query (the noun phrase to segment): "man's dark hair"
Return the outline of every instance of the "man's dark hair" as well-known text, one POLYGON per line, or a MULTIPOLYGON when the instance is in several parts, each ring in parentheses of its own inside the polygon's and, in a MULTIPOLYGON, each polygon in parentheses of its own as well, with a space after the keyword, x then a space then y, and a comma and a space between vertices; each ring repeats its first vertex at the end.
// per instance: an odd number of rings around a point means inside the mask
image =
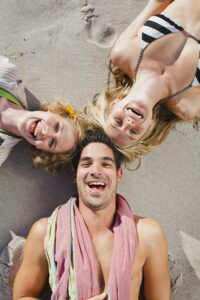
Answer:
POLYGON ((79 144, 74 157, 72 160, 72 165, 75 172, 76 173, 81 155, 81 154, 83 150, 88 144, 93 143, 102 143, 106 145, 113 151, 116 167, 116 168, 118 171, 121 165, 124 160, 124 156, 123 155, 114 145, 109 137, 101 130, 88 130, 85 135, 85 137, 79 144))

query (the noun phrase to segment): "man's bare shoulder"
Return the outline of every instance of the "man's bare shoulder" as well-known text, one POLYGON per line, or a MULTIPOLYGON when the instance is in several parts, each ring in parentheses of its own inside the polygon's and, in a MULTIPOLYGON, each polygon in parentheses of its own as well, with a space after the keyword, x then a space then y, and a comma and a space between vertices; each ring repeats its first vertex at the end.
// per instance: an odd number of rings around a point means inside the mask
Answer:
POLYGON ((47 278, 48 274, 48 266, 44 248, 44 238, 46 233, 48 218, 44 218, 34 223, 30 231, 25 244, 24 253, 22 263, 18 272, 15 279, 14 288, 14 294, 13 299, 37 299, 31 297, 36 297, 38 299, 47 278))
POLYGON ((40 241, 43 241, 47 230, 48 218, 43 218, 37 221, 33 224, 29 233, 28 239, 40 241))
POLYGON ((137 232, 139 241, 143 244, 148 251, 148 252, 154 250, 164 243, 165 245, 166 243, 166 239, 165 234, 161 225, 159 222, 151 218, 138 216, 137 215, 133 217, 136 225, 137 232))
POLYGON ((141 258, 142 256, 143 266, 142 266, 144 277, 144 291, 147 299, 157 299, 170 300, 170 281, 168 263, 168 250, 167 241, 164 232, 160 223, 155 220, 151 218, 146 217, 134 216, 138 237, 137 246, 137 257, 141 258))

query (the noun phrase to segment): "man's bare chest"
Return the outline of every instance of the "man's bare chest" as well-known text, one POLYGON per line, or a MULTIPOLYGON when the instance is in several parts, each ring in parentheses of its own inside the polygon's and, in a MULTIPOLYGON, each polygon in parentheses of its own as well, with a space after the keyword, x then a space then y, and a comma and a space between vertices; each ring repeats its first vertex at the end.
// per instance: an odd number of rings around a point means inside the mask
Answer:
POLYGON ((144 249, 143 248, 140 244, 137 244, 136 249, 134 262, 132 267, 131 276, 131 294, 130 292, 131 297, 130 300, 138 300, 141 286, 143 278, 143 269, 145 262, 146 258, 146 254, 144 249))
POLYGON ((111 267, 113 254, 114 246, 114 236, 113 232, 109 231, 105 232, 97 235, 92 238, 94 253, 94 254, 96 261, 97 271, 100 288, 103 291, 108 285, 108 281, 111 267))

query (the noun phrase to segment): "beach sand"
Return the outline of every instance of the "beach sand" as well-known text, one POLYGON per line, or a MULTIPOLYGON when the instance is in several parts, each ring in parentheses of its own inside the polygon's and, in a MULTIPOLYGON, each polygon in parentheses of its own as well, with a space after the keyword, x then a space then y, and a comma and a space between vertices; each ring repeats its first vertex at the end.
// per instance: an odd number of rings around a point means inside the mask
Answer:
MULTIPOLYGON (((56 96, 66 98, 77 108, 81 108, 98 92, 105 86, 107 79, 109 53, 116 38, 126 27, 145 5, 146 1, 136 0, 115 1, 48 0, 1 0, 0 18, 1 22, 0 41, 0 54, 9 57, 18 67, 27 89, 33 96, 28 99, 32 107, 37 107, 37 101, 51 99, 56 96)), ((170 250, 182 268, 183 281, 172 298, 176 300, 197 300, 200 296, 200 214, 199 206, 200 198, 200 132, 189 126, 182 126, 171 132, 165 143, 142 160, 141 167, 136 171, 124 170, 124 178, 119 188, 119 192, 129 200, 134 212, 141 215, 150 216, 160 221, 164 228, 169 242, 170 250)), ((32 223, 43 216, 49 216, 56 206, 66 201, 75 189, 69 169, 66 175, 56 177, 46 173, 32 165, 26 142, 21 142, 0 169, 0 253, 11 238, 10 229, 18 235, 26 236, 32 223)), ((3 285, 2 274, 5 270, 0 259, 0 300, 10 300, 3 285)))

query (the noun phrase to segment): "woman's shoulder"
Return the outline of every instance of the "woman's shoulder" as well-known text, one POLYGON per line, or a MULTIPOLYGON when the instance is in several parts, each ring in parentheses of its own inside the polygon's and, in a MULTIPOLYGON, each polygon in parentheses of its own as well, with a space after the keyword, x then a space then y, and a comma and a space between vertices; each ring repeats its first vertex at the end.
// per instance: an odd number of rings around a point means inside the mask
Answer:
POLYGON ((170 99, 165 103, 167 108, 170 110, 183 121, 191 121, 193 120, 200 115, 200 85, 189 88, 188 90, 174 98, 170 99))

